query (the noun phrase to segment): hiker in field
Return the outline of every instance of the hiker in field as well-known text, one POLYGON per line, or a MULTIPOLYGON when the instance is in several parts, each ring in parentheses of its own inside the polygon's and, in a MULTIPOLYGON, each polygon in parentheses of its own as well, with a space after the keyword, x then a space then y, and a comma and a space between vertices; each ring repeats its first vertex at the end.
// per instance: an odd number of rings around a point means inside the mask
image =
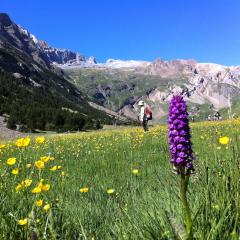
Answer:
POLYGON ((140 102, 139 100, 138 106, 140 106, 140 111, 139 120, 142 124, 143 128, 145 132, 148 131, 148 121, 151 120, 152 120, 152 112, 150 108, 144 105, 146 104, 141 100, 140 102))

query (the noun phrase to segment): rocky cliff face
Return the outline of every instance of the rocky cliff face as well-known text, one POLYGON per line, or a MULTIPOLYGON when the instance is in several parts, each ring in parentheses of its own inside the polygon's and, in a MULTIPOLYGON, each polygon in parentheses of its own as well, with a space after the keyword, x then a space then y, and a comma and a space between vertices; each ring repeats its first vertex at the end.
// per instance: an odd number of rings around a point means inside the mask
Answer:
POLYGON ((43 65, 50 67, 53 63, 57 64, 61 64, 77 62, 86 61, 85 57, 77 53, 64 49, 60 49, 49 46, 45 41, 39 40, 33 35, 19 25, 15 24, 6 13, 0 13, 0 41, 6 41, 17 48, 22 50, 31 55, 34 59, 34 60, 43 65))
POLYGON ((209 63, 198 63, 194 60, 181 60, 165 61, 157 58, 154 62, 138 61, 132 61, 110 60, 103 64, 85 69, 78 67, 64 70, 73 77, 72 78, 80 89, 84 89, 98 102, 130 118, 136 118, 138 109, 137 104, 138 100, 144 100, 148 105, 152 106, 154 113, 154 119, 157 121, 167 114, 167 110, 168 102, 172 95, 178 93, 184 96, 189 103, 190 111, 194 115, 200 114, 204 116, 214 111, 228 108, 240 98, 240 67, 230 67, 209 63))

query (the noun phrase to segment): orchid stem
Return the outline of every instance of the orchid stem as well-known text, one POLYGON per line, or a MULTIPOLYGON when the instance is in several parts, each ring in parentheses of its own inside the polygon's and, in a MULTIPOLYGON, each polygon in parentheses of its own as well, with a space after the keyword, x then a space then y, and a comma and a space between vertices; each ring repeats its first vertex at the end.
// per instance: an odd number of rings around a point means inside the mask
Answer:
POLYGON ((184 173, 181 173, 180 189, 181 195, 181 199, 185 215, 186 231, 186 240, 189 240, 193 239, 192 232, 192 222, 190 210, 189 205, 187 199, 187 191, 189 176, 188 174, 186 177, 184 173))

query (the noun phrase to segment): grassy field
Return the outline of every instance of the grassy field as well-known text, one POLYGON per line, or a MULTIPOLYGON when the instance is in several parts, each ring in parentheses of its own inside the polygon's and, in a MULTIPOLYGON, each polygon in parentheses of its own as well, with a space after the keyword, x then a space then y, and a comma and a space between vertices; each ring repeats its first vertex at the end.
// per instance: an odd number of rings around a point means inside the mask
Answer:
MULTIPOLYGON (((37 138, 38 144, 34 138, 18 143, 19 148, 14 141, 0 145, 1 151, 0 160, 0 239, 142 239, 176 239, 175 234, 182 231, 184 220, 181 204, 179 200, 179 177, 171 172, 171 167, 169 163, 169 151, 167 141, 167 127, 153 127, 147 134, 138 128, 52 136, 45 139, 37 138)), ((188 195, 193 219, 193 231, 195 239, 239 239, 240 229, 239 225, 240 133, 240 120, 231 121, 194 123, 191 127, 193 147, 197 157, 195 163, 196 173, 191 176, 188 195), (231 140, 225 145, 219 144, 219 137, 228 136, 231 140)))

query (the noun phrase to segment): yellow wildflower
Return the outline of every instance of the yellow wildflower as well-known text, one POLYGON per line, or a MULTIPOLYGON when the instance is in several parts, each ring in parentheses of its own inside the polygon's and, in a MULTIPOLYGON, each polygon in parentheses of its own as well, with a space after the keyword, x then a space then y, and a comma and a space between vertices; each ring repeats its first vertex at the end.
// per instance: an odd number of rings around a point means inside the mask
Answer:
POLYGON ((57 169, 61 169, 63 167, 61 166, 57 166, 57 169))
POLYGON ((39 170, 44 169, 45 165, 44 161, 40 160, 39 160, 35 162, 35 165, 39 170))
POLYGON ((61 173, 61 176, 65 176, 65 172, 63 170, 61 173))
POLYGON ((32 166, 29 162, 27 165, 26 163, 26 168, 30 168, 32 166))
POLYGON ((9 165, 14 165, 16 162, 16 158, 8 158, 7 163, 9 165))
POLYGON ((44 185, 43 183, 44 179, 41 179, 37 186, 38 187, 35 187, 32 191, 32 193, 41 193, 43 191, 49 191, 50 187, 50 184, 46 184, 44 185))
POLYGON ((37 137, 36 136, 35 141, 37 144, 41 144, 45 142, 45 137, 41 136, 43 137, 37 137))
POLYGON ((43 209, 44 211, 48 211, 50 208, 50 204, 45 204, 47 205, 44 205, 43 209))
POLYGON ((36 187, 32 190, 32 193, 39 194, 37 193, 41 193, 42 189, 42 188, 38 186, 36 187))
POLYGON ((49 156, 44 156, 39 159, 45 163, 49 161, 51 157, 49 156))
POLYGON ((28 187, 32 184, 32 180, 30 179, 25 179, 22 183, 22 185, 26 186, 24 187, 28 187))
POLYGON ((19 192, 23 186, 21 186, 23 185, 19 183, 15 188, 16 192, 19 192))
POLYGON ((107 192, 109 195, 114 193, 116 191, 113 189, 108 189, 107 192))
POLYGON ((229 143, 229 137, 225 136, 226 137, 220 137, 219 139, 219 143, 225 145, 229 143))
POLYGON ((18 222, 18 224, 22 226, 27 224, 28 222, 27 218, 23 219, 20 219, 18 222))
POLYGON ((50 170, 51 171, 56 171, 57 170, 57 166, 53 166, 50 170))
POLYGON ((138 175, 139 174, 139 170, 137 169, 133 169, 132 172, 133 175, 138 175))
POLYGON ((41 191, 49 191, 50 187, 50 184, 44 184, 46 185, 42 185, 41 189, 43 190, 41 191))
POLYGON ((87 193, 89 190, 90 189, 86 187, 84 188, 80 188, 79 192, 80 191, 82 193, 87 193))
POLYGON ((1 149, 5 147, 5 144, 0 144, 0 149, 1 149))
POLYGON ((43 200, 40 199, 35 201, 36 206, 41 207, 43 204, 43 200))
POLYGON ((30 143, 30 138, 28 137, 26 138, 21 138, 16 141, 16 146, 21 147, 27 147, 30 143))
POLYGON ((14 169, 10 172, 14 175, 18 175, 19 173, 19 169, 17 168, 14 169))

